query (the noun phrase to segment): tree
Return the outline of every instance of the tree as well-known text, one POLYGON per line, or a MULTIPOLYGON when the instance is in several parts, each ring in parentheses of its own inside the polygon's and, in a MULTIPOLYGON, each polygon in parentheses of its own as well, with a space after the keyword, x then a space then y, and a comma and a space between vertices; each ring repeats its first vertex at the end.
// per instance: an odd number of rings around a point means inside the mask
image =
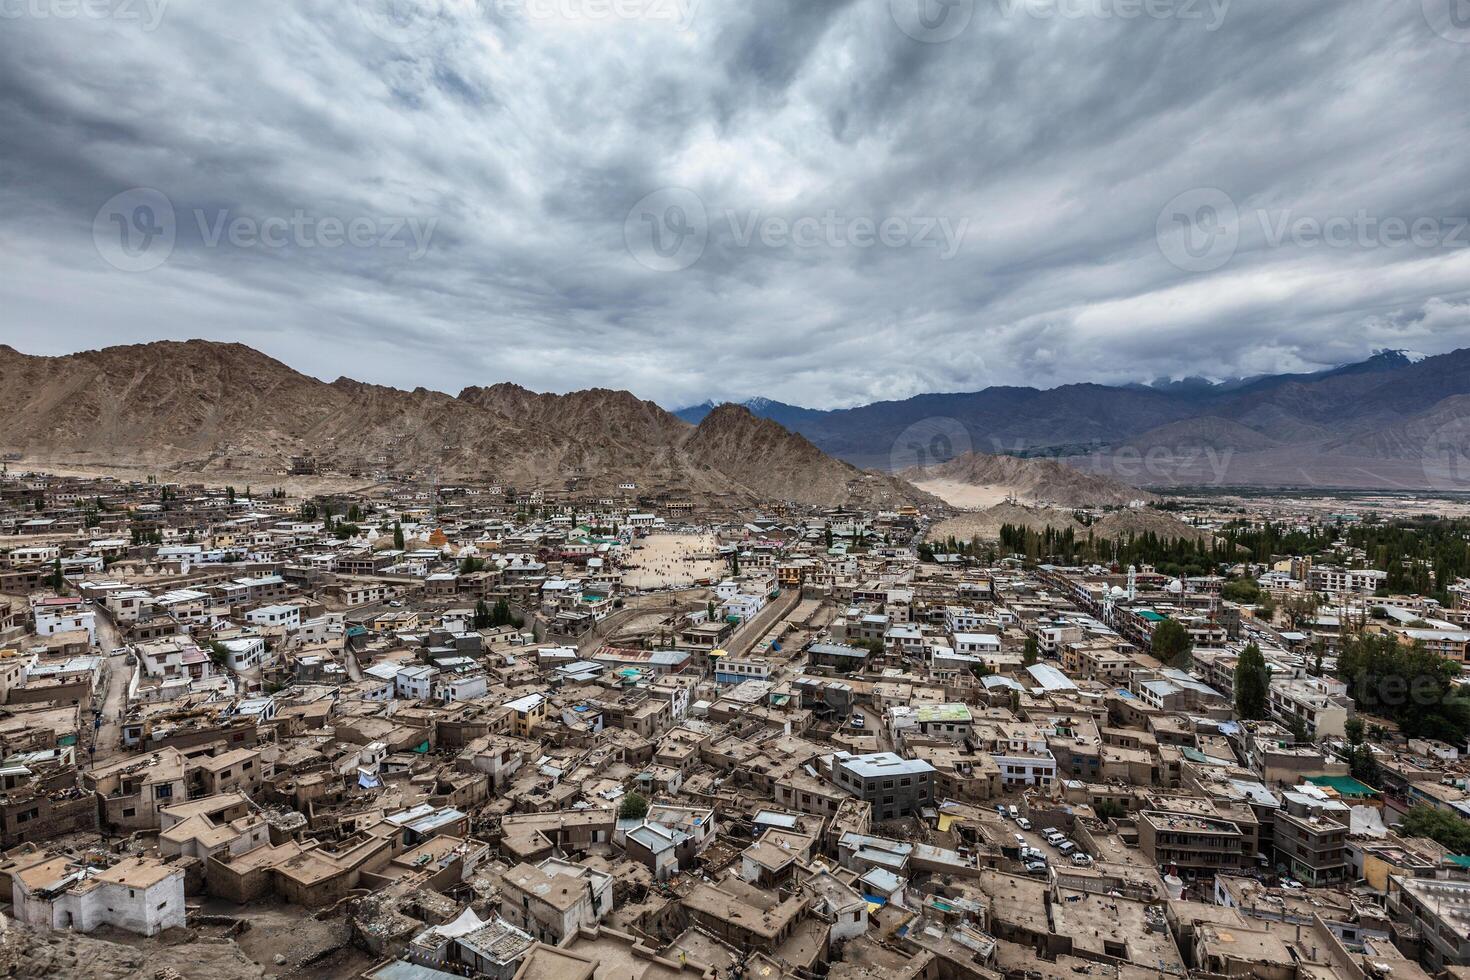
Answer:
POLYGON ((474 609, 473 626, 474 630, 482 630, 490 627, 492 615, 490 610, 483 599, 478 600, 474 609))
POLYGON ((1192 643, 1188 633, 1182 623, 1172 619, 1164 619, 1154 629, 1151 640, 1152 652, 1157 659, 1172 666, 1183 668, 1189 664, 1192 643))
POLYGON ((234 487, 231 485, 226 487, 226 497, 227 503, 232 504, 236 501, 236 492, 234 487))
POLYGON ((1365 730, 1365 725, 1361 718, 1349 718, 1345 723, 1345 734, 1350 745, 1356 746, 1363 743, 1365 730))
POLYGON ((1470 823, 1455 815, 1439 809, 1421 805, 1413 807, 1404 817, 1398 829, 1402 837, 1427 837, 1446 847, 1454 854, 1470 854, 1470 823))
POLYGON ((1358 744, 1347 753, 1350 775, 1361 782, 1371 787, 1376 787, 1379 783, 1381 774, 1380 768, 1370 746, 1366 744, 1358 744))
POLYGON ((405 547, 405 542, 404 533, 400 521, 395 521, 393 528, 393 547, 398 550, 403 550, 405 547))
POLYGON ((636 792, 629 792, 623 798, 619 808, 619 818, 629 820, 642 820, 647 814, 649 807, 648 801, 641 795, 636 792))
POLYGON ((1314 592, 1309 592, 1298 596, 1292 596, 1286 599, 1281 606, 1281 610, 1291 628, 1295 630, 1314 619, 1321 602, 1320 596, 1314 592))
POLYGON ((1236 713, 1243 720, 1260 720, 1268 717, 1267 705, 1268 699, 1270 670, 1258 646, 1253 642, 1248 644, 1238 659, 1234 676, 1234 690, 1236 713))
POLYGON ((826 548, 830 550, 833 546, 833 533, 830 524, 825 527, 825 533, 824 535, 826 548))
POLYGON ((1427 737, 1459 745, 1470 733, 1470 701, 1458 690, 1461 665, 1417 644, 1404 644, 1392 635, 1362 634, 1347 638, 1337 660, 1338 674, 1360 711, 1394 721, 1407 738, 1427 737))
POLYGON ((1261 593, 1259 586, 1254 580, 1247 578, 1229 580, 1222 586, 1221 595, 1224 599, 1244 605, 1254 605, 1259 601, 1261 593))
POLYGON ((50 587, 55 591, 59 592, 64 588, 65 581, 60 558, 59 556, 54 560, 53 570, 50 579, 50 587))
POLYGON ((1028 635, 1025 644, 1023 656, 1023 662, 1025 666, 1030 666, 1038 662, 1040 653, 1039 648, 1039 644, 1036 637, 1028 635))

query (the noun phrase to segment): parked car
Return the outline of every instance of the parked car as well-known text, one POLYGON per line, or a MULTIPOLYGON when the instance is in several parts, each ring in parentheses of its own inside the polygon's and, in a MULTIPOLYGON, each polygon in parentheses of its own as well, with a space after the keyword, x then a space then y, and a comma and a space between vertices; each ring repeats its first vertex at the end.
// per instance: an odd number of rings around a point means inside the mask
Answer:
POLYGON ((1071 861, 1073 865, 1080 867, 1088 867, 1092 866, 1094 862, 1091 856, 1081 851, 1071 854, 1071 861))
POLYGON ((1065 840, 1056 846, 1058 851, 1065 856, 1069 855, 1076 850, 1076 845, 1069 840, 1065 840))
POLYGON ((1019 817, 1016 821, 1018 827, 1024 831, 1030 831, 1032 828, 1031 822, 1026 817, 1019 817))
POLYGON ((1014 805, 1010 805, 1008 808, 1008 814, 1011 820, 1017 820, 1019 817, 1019 813, 1018 808, 1014 805))

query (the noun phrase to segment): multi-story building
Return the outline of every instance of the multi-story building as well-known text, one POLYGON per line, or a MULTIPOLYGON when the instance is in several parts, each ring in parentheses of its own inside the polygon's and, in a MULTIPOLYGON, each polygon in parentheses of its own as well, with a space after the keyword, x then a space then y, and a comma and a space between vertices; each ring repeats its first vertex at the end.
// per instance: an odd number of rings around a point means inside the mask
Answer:
POLYGON ((886 820, 908 816, 933 802, 934 767, 926 762, 903 758, 889 751, 856 756, 846 752, 837 752, 832 759, 831 777, 833 781, 859 798, 872 804, 874 820, 886 820))
POLYGON ((1194 877, 1236 872, 1244 868, 1246 859, 1242 845, 1244 834, 1234 822, 1201 815, 1155 810, 1141 810, 1137 816, 1140 848, 1158 868, 1174 868, 1181 876, 1194 877))

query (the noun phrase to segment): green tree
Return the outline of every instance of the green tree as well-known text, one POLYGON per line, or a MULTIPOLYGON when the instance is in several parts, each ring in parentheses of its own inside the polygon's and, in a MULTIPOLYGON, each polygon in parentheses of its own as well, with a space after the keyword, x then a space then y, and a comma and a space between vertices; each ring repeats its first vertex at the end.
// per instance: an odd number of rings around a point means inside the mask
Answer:
POLYGON ((1238 604, 1253 605, 1259 601, 1261 593, 1259 586, 1254 580, 1247 578, 1229 580, 1222 586, 1221 593, 1222 597, 1238 604))
POLYGON ((649 803, 643 796, 636 792, 629 792, 623 798, 619 808, 619 819, 642 820, 647 814, 649 807, 649 803))
POLYGON ((1172 666, 1183 668, 1189 666, 1192 643, 1188 633, 1183 624, 1173 619, 1164 619, 1154 629, 1151 640, 1152 654, 1161 661, 1172 666))
POLYGON ((50 579, 50 587, 55 591, 59 592, 64 588, 65 580, 59 555, 54 562, 53 569, 50 579))
POLYGON ((492 615, 490 610, 483 599, 477 601, 474 611, 473 626, 474 630, 481 630, 490 628, 491 624, 492 615))
POLYGON ((395 521, 393 527, 393 547, 398 550, 403 550, 405 547, 405 542, 404 533, 400 521, 395 521))
POLYGON ((1243 720, 1260 720, 1268 717, 1267 705, 1268 699, 1270 670, 1258 646, 1253 642, 1248 644, 1238 659, 1234 675, 1234 690, 1236 713, 1243 720))
POLYGON ((1436 841, 1455 854, 1470 854, 1470 823, 1459 817, 1442 810, 1426 806, 1415 806, 1405 815, 1398 828, 1402 837, 1427 837, 1436 841))
POLYGON ((1036 637, 1028 635, 1025 643, 1023 657, 1023 662, 1025 666, 1030 666, 1038 662, 1040 654, 1039 645, 1036 637))
POLYGON ((1362 719, 1354 717, 1349 719, 1345 723, 1345 734, 1350 745, 1357 746, 1364 742, 1365 725, 1362 719))

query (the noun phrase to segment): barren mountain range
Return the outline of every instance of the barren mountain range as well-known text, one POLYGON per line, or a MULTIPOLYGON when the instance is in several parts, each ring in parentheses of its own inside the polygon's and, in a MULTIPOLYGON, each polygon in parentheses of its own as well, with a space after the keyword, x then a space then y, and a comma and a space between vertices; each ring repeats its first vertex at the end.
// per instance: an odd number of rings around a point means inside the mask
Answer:
MULTIPOLYGON (((752 410, 810 438, 820 449, 861 466, 887 466, 912 432, 944 431, 956 450, 1058 458, 1069 465, 1140 486, 1199 485, 1299 486, 1420 490, 1470 490, 1470 348, 1432 357, 1385 350, 1362 362, 1311 374, 1283 374, 1216 382, 1200 379, 1120 386, 1077 384, 1051 389, 996 387, 970 393, 934 394, 834 411, 816 411, 759 398, 746 403, 752 410)), ((677 414, 696 422, 710 407, 700 405, 677 414)))
POLYGON ((694 426, 627 392, 598 389, 559 395, 535 393, 511 384, 467 388, 457 396, 418 388, 410 392, 343 379, 328 383, 306 376, 244 345, 190 341, 116 347, 58 357, 29 356, 0 345, 0 449, 36 462, 76 468, 90 465, 206 475, 280 473, 294 456, 312 453, 326 469, 369 477, 379 471, 423 478, 492 480, 522 487, 611 491, 624 482, 698 495, 723 495, 735 502, 787 500, 814 505, 896 506, 904 501, 934 506, 939 502, 893 476, 865 472, 823 453, 804 438, 736 406, 723 406, 694 426))

